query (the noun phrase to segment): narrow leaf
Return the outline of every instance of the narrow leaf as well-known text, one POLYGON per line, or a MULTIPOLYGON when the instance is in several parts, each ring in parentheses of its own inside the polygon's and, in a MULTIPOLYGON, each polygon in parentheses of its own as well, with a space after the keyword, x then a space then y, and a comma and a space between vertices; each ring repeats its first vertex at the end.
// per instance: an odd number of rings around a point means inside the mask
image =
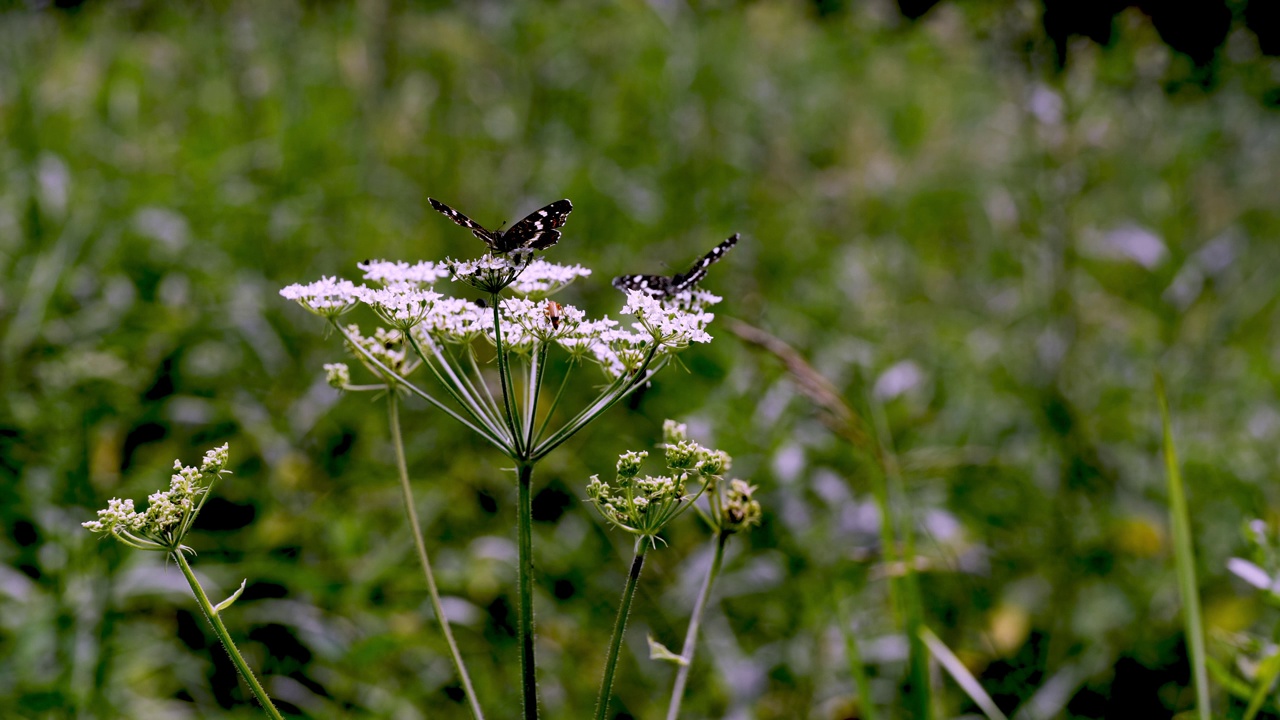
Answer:
POLYGON ((230 596, 215 606, 214 612, 219 614, 225 609, 231 606, 241 595, 245 589, 247 581, 247 579, 243 579, 240 587, 230 596))
POLYGON ((1209 701, 1205 640, 1195 568, 1195 561, 1185 489, 1181 476, 1172 435, 1169 407, 1163 383, 1158 373, 1154 382, 1162 420, 1163 452, 1169 488, 1169 502, 1178 582, 1184 610, 1185 627, 1197 704, 1197 716, 1202 720, 1209 720, 1211 716, 1209 701))
POLYGON ((1006 715, 1001 711, 990 696, 954 653, 927 627, 922 625, 919 630, 919 637, 929 649, 932 655, 990 720, 1008 720, 1006 715))
POLYGON ((667 661, 680 666, 684 666, 688 665, 688 661, 682 656, 671 651, 659 641, 655 640, 652 636, 648 636, 647 639, 650 650, 650 658, 657 660, 667 661))

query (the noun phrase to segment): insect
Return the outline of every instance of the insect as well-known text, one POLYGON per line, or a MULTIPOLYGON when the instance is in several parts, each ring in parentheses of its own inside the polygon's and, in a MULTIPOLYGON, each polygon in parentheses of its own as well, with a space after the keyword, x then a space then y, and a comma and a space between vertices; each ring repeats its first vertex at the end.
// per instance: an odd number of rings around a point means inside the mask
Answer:
POLYGON ((504 254, 519 250, 541 250, 551 247, 560 239, 561 233, 555 229, 564 225, 572 209, 572 203, 566 198, 549 204, 527 216, 506 230, 490 231, 463 214, 432 198, 428 199, 432 207, 458 225, 469 229, 495 253, 504 254))
POLYGON ((673 276, 641 275, 626 275, 615 277, 612 282, 613 287, 623 291, 640 290, 656 298, 670 297, 693 287, 705 276, 709 267, 723 257, 726 252, 736 245, 740 235, 736 233, 720 243, 701 258, 686 273, 679 273, 673 276))
POLYGON ((561 307, 557 302, 548 300, 545 307, 544 313, 550 324, 553 329, 558 329, 563 316, 561 311, 561 307))

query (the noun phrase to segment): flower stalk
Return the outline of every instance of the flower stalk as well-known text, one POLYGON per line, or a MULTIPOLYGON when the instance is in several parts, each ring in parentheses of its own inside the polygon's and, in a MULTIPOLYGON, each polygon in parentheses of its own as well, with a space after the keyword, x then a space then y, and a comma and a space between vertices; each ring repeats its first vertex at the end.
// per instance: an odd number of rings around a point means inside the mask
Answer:
POLYGON ((635 543, 634 556, 620 602, 619 609, 607 654, 600 692, 595 713, 595 720, 604 720, 607 715, 620 647, 625 631, 638 581, 643 567, 645 555, 651 543, 647 542, 645 536, 637 536, 635 543))
POLYGON ((415 547, 427 586, 432 608, 449 649, 451 659, 458 674, 470 712, 475 720, 483 720, 483 713, 464 662, 452 633, 450 624, 444 610, 425 544, 410 484, 399 416, 398 398, 395 392, 386 392, 391 435, 395 449, 398 474, 406 513, 414 540, 415 547))
POLYGON ((681 650, 679 668, 675 679, 667 713, 666 720, 677 720, 691 669, 703 614, 710 597, 712 587, 719 574, 726 544, 731 533, 726 530, 716 534, 713 541, 715 548, 712 563, 701 589, 691 615, 688 629, 681 650))
MULTIPOLYGON (((186 560, 182 549, 176 549, 170 553, 186 578, 203 613, 211 625, 231 660, 268 717, 278 720, 283 720, 282 716, 272 703, 268 695, 239 651, 220 617, 219 610, 212 605, 186 560)), ((226 606, 224 602, 220 607, 226 606)))

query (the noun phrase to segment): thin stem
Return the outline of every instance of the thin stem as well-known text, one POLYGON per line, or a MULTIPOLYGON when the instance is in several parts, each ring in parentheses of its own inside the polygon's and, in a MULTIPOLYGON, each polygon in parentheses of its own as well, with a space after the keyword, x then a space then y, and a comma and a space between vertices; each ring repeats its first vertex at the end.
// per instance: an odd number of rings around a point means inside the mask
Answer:
POLYGON ((267 716, 276 720, 284 720, 272 703, 265 690, 258 681, 235 645, 219 616, 218 612, 212 605, 186 560, 181 550, 176 550, 170 553, 184 574, 203 613, 212 626, 237 669, 248 685, 267 716))
POLYGON ((720 532, 715 539, 715 552, 711 566, 695 605, 681 652, 683 663, 677 673, 667 714, 667 720, 674 720, 678 718, 681 704, 692 665, 703 612, 708 602, 713 584, 720 570, 729 533, 720 532))
POLYGON ((544 434, 560 401, 567 384, 569 378, 572 372, 574 363, 574 358, 570 357, 568 364, 558 390, 551 404, 545 413, 543 420, 534 436, 534 442, 537 443, 541 441, 544 434))
POLYGON ((527 449, 533 447, 535 423, 538 400, 545 370, 545 361, 547 350, 546 344, 540 342, 535 350, 531 353, 526 390, 526 417, 524 429, 526 433, 524 445, 527 449))
MULTIPOLYGON (((477 407, 483 411, 489 423, 496 428, 501 428, 503 425, 497 404, 487 386, 474 360, 474 349, 468 344, 464 349, 476 376, 476 382, 473 382, 464 369, 456 374, 459 379, 477 400, 477 407)), ((448 353, 448 359, 456 363, 457 357, 452 353, 448 353)), ((441 361, 445 362, 443 356, 441 361)))
POLYGON ((347 340, 349 344, 384 375, 425 400, 462 424, 483 437, 505 453, 510 454, 512 450, 510 443, 505 443, 503 438, 499 435, 494 434, 487 426, 482 428, 475 425, 444 404, 433 396, 427 393, 387 366, 358 344, 353 341, 345 328, 341 327, 336 321, 331 321, 334 326, 347 340))
POLYGON ((852 588, 839 584, 835 601, 838 620, 845 642, 846 656, 858 694, 860 706, 860 716, 866 720, 876 720, 877 714, 872 699, 869 680, 863 662, 858 639, 847 605, 846 599, 854 594, 852 588))
MULTIPOLYGON (((931 720, 933 716, 932 694, 927 649, 920 630, 923 626, 923 606, 915 563, 914 523, 909 513, 904 511, 905 518, 896 518, 892 511, 893 499, 897 500, 898 507, 907 507, 905 482, 897 458, 890 427, 881 405, 871 400, 869 405, 875 433, 879 446, 885 494, 882 525, 888 525, 890 539, 895 534, 894 526, 901 522, 902 544, 902 573, 898 587, 904 626, 908 640, 909 692, 907 693, 915 720, 931 720)), ((886 561, 890 557, 886 548, 886 561)))
POLYGON ((466 354, 468 358, 472 369, 476 377, 478 386, 482 389, 495 413, 498 412, 497 402, 491 392, 489 387, 477 362, 474 349, 469 344, 466 349, 466 354))
POLYGON ((498 296, 494 293, 491 297, 494 319, 494 334, 500 378, 504 414, 516 456, 523 456, 523 451, 521 437, 517 424, 518 420, 513 403, 514 390, 511 379, 509 361, 504 345, 502 336, 498 296))
POLYGON ((538 704, 535 649, 535 632, 533 610, 532 506, 532 464, 524 463, 519 465, 518 500, 518 596, 519 608, 518 629, 521 648, 520 668, 521 672, 523 718, 527 720, 535 720, 538 716, 538 704))
POLYGON ((638 580, 643 566, 644 557, 649 545, 644 536, 637 537, 634 557, 620 603, 619 610, 607 655, 603 678, 595 715, 595 720, 604 720, 607 714, 619 652, 638 580))
POLYGON ((390 429, 396 453, 397 466, 406 512, 413 535, 416 549, 426 582, 432 607, 448 646, 453 663, 458 674, 473 717, 477 720, 483 720, 483 714, 469 676, 445 614, 427 552, 412 493, 404 450, 403 437, 400 424, 397 397, 394 392, 387 394, 390 429))
POLYGON ((500 436, 501 427, 494 425, 493 420, 467 389, 467 388, 454 372, 451 365, 433 342, 428 345, 440 367, 439 369, 422 350, 419 344, 412 334, 408 332, 407 336, 410 343, 419 356, 456 403, 465 409, 475 421, 487 427, 493 434, 500 436), (448 381, 441 373, 441 367, 448 376, 448 381))
POLYGON ((652 369, 645 372, 644 367, 648 366, 648 361, 631 381, 617 389, 617 382, 609 387, 595 402, 546 440, 541 443, 532 452, 531 459, 536 462, 569 439, 593 419, 607 410, 623 398, 640 387, 657 373, 665 364, 667 358, 663 357, 652 369))

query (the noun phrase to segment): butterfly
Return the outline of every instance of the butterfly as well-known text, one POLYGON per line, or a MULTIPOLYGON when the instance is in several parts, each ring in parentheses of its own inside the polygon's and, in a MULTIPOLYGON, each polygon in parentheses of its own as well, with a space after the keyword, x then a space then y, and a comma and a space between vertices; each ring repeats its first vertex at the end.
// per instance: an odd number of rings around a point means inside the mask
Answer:
POLYGON ((626 275, 615 277, 612 282, 613 287, 623 291, 640 290, 655 298, 670 297, 692 288, 705 276, 709 267, 723 257, 726 252, 736 245, 740 235, 736 233, 720 243, 701 258, 686 273, 679 273, 673 276, 641 275, 626 275))
POLYGON ((505 254, 520 250, 541 250, 551 247, 560 239, 561 233, 555 229, 564 225, 573 207, 568 199, 558 200, 532 213, 506 230, 490 231, 463 214, 432 198, 428 198, 432 207, 458 225, 470 229, 475 236, 486 243, 493 253, 505 254))

